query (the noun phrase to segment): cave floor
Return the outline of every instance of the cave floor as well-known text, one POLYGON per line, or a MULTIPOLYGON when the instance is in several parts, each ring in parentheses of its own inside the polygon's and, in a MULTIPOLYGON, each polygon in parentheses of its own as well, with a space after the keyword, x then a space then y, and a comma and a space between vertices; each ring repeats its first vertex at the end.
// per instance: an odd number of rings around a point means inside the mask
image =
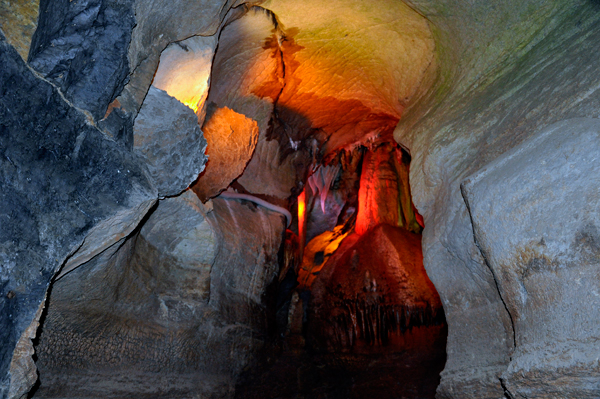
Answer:
MULTIPOLYGON (((443 369, 446 359, 446 327, 442 333, 427 346, 420 345, 392 353, 360 354, 339 353, 321 354, 309 356, 306 352, 295 351, 286 351, 262 369, 249 372, 236 388, 235 399, 345 399, 350 398, 405 399, 427 399, 435 397, 435 392, 440 380, 439 374, 443 369)), ((438 333, 440 327, 432 327, 438 333)))
MULTIPOLYGON (((426 399, 434 397, 446 359, 446 346, 447 326, 415 327, 412 334, 401 339, 402 348, 387 352, 390 347, 362 348, 362 353, 332 353, 310 354, 301 349, 273 350, 269 361, 244 373, 235 389, 235 399, 347 399, 351 398, 402 399, 426 399), (381 353, 372 353, 371 349, 377 350, 381 353)), ((107 369, 49 370, 41 373, 38 384, 29 397, 37 398, 72 399, 110 398, 115 399, 168 399, 177 398, 186 399, 231 397, 233 387, 220 374, 200 373, 180 373, 152 372, 130 369, 107 369)))

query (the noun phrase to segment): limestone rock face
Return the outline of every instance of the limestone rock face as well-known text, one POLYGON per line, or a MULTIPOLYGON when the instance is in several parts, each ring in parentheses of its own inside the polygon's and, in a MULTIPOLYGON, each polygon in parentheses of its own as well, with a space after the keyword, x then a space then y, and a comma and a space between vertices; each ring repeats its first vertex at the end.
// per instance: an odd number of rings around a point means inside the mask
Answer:
MULTIPOLYGON (((210 292, 210 273, 219 245, 216 241, 215 230, 207 220, 207 215, 212 209, 212 203, 204 205, 192 191, 187 190, 181 196, 171 199, 164 200, 141 229, 139 240, 144 240, 148 250, 154 252, 153 256, 160 264, 161 271, 156 277, 157 283, 165 287, 160 290, 166 296, 198 301, 208 300, 210 292)), ((138 250, 141 255, 144 251, 138 250)))
MULTIPOLYGON (((140 107, 157 70, 161 53, 171 43, 180 42, 193 36, 216 36, 222 24, 226 21, 232 7, 239 4, 240 0, 204 0, 191 2, 184 0, 159 0, 155 1, 136 1, 134 7, 136 24, 131 35, 131 41, 128 51, 128 57, 130 65, 130 79, 118 99, 126 111, 135 115, 140 107)), ((237 15, 236 8, 230 12, 237 15)))
POLYGON ((599 276, 598 265, 600 258, 599 212, 600 202, 600 165, 598 161, 600 134, 600 119, 570 119, 550 126, 512 150, 507 152, 465 180, 462 189, 471 214, 476 240, 498 283, 500 293, 514 321, 516 349, 507 370, 502 376, 506 388, 515 396, 538 398, 558 396, 595 398, 600 392, 597 386, 587 381, 598 379, 597 362, 600 351, 594 340, 600 333, 600 326, 595 321, 600 318, 599 276), (553 378, 564 373, 570 376, 557 381, 553 378))
POLYGON ((259 7, 251 7, 244 16, 226 25, 219 36, 220 45, 214 59, 212 78, 212 86, 208 101, 219 107, 227 107, 256 121, 258 125, 259 135, 256 149, 244 172, 237 180, 250 193, 285 199, 291 195, 291 191, 304 176, 304 170, 308 164, 306 151, 296 148, 300 151, 284 152, 289 144, 288 139, 284 137, 279 140, 273 133, 273 114, 274 106, 284 86, 284 65, 279 44, 282 35, 274 21, 274 17, 269 11, 259 7), (279 144, 282 139, 285 144, 284 148, 279 144))
MULTIPOLYGON (((435 62, 440 70, 426 74, 422 88, 414 97, 420 99, 403 118, 395 132, 396 140, 409 149, 412 156, 410 180, 414 204, 425 219, 423 242, 425 268, 440 294, 448 323, 448 357, 438 392, 440 398, 468 398, 499 397, 505 394, 500 379, 519 350, 519 339, 515 342, 511 320, 519 316, 505 307, 498 289, 502 277, 493 274, 473 239, 473 226, 460 189, 461 181, 554 122, 579 117, 597 117, 600 101, 598 65, 591 54, 600 40, 598 5, 583 1, 567 4, 557 1, 537 1, 526 4, 512 1, 493 3, 483 1, 472 3, 419 0, 411 2, 431 20, 436 33, 438 49, 435 62)), ((565 384, 574 392, 578 380, 564 371, 565 384)), ((551 385, 557 374, 540 374, 538 381, 544 379, 551 385)), ((582 383, 578 396, 587 394, 587 386, 582 383)), ((517 193, 502 193, 509 199, 517 193)), ((571 204, 563 203, 561 209, 569 209, 571 204)), ((571 311, 580 312, 578 303, 571 311)), ((519 217, 517 209, 510 216, 519 217)), ((521 220, 512 220, 516 227, 521 220)))
POLYGON ((179 194, 189 186, 203 170, 207 159, 204 153, 207 143, 198 124, 196 115, 191 109, 163 91, 152 86, 149 90, 142 107, 134 122, 134 139, 133 144, 134 150, 145 162, 157 188, 160 196, 171 196, 179 194))
POLYGON ((208 144, 206 151, 209 159, 206 169, 194 184, 193 189, 203 202, 217 195, 228 187, 232 181, 242 174, 254 151, 258 138, 258 127, 256 122, 228 108, 220 108, 210 112, 203 127, 205 137, 208 144))
MULTIPOLYGON (((11 362, 16 343, 31 324, 45 296, 51 278, 69 255, 75 253, 86 237, 95 229, 105 238, 111 234, 105 229, 127 216, 127 224, 135 225, 144 215, 144 211, 154 202, 156 195, 143 170, 129 151, 117 142, 107 139, 100 130, 90 124, 84 114, 70 105, 52 85, 36 76, 25 64, 15 50, 4 41, 4 37, 0 35, 0 142, 0 273, 0 345, 0 398, 5 396, 9 388, 8 368, 11 362)), ((95 252, 102 243, 92 239, 86 247, 90 254, 95 252)), ((29 351, 20 351, 27 357, 29 351)))
POLYGON ((274 12, 284 33, 281 43, 284 64, 286 84, 277 102, 278 118, 296 129, 291 139, 297 141, 316 130, 322 132, 321 144, 326 141, 323 153, 340 148, 356 141, 363 141, 365 137, 390 136, 409 101, 418 88, 424 73, 433 58, 434 42, 427 21, 406 4, 395 1, 380 0, 369 3, 368 7, 359 1, 304 1, 300 11, 294 2, 280 0, 267 0, 261 6, 274 12))
POLYGON ((38 27, 32 39, 29 60, 31 66, 60 88, 66 97, 78 107, 90 112, 94 119, 99 120, 103 117, 109 104, 122 90, 129 73, 127 53, 135 22, 134 15, 134 1, 85 0, 74 2, 66 0, 44 0, 40 1, 38 27))
POLYGON ((247 203, 217 198, 213 200, 214 204, 214 212, 209 215, 214 225, 218 225, 217 237, 222 245, 211 273, 211 291, 210 306, 216 308, 228 323, 242 323, 260 331, 266 327, 264 295, 268 287, 275 279, 279 270, 277 254, 282 242, 285 224, 279 213, 247 203))
POLYGON ((265 293, 278 271, 277 253, 282 241, 284 225, 279 214, 251 204, 217 198, 204 204, 188 189, 181 196, 161 200, 142 228, 121 245, 116 253, 106 251, 70 273, 55 283, 40 342, 36 348, 39 358, 41 385, 37 393, 42 397, 79 396, 87 397, 136 396, 141 392, 155 398, 187 397, 192 392, 202 397, 232 397, 238 374, 251 363, 264 343, 267 329, 265 293))

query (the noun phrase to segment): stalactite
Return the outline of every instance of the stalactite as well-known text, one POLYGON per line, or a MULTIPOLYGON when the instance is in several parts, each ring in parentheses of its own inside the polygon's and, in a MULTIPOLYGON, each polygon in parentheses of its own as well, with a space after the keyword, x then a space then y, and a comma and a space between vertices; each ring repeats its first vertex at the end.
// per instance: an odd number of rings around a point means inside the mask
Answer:
POLYGON ((400 335, 412 330, 414 327, 439 325, 444 323, 444 316, 442 310, 433 308, 428 304, 388 304, 384 295, 378 295, 374 297, 357 297, 353 300, 341 300, 335 305, 341 312, 330 319, 331 335, 335 347, 339 349, 352 347, 361 341, 369 345, 385 345, 389 342, 392 335, 400 335))
POLYGON ((325 202, 333 181, 337 175, 340 169, 340 165, 335 165, 321 166, 308 178, 308 182, 314 197, 318 194, 320 195, 321 208, 323 213, 325 213, 325 202))

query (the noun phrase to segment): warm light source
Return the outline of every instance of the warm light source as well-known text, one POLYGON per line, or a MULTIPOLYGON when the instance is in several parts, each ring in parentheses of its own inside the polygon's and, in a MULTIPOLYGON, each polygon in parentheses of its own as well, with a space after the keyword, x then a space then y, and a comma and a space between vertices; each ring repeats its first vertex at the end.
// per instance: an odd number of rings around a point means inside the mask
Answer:
POLYGON ((158 88, 167 92, 170 96, 174 97, 197 113, 204 103, 208 94, 209 82, 215 43, 214 38, 198 37, 192 37, 178 43, 172 43, 162 52, 158 69, 154 78, 153 85, 158 88))
POLYGON ((301 263, 302 259, 305 243, 305 217, 306 195, 306 190, 303 190, 298 197, 298 229, 300 246, 300 255, 299 257, 301 263))

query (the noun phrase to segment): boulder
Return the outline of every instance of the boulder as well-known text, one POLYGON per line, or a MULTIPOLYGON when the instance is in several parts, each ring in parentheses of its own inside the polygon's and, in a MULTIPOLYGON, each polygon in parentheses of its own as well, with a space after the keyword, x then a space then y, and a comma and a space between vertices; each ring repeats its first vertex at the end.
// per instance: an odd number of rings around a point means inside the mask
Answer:
POLYGON ((199 127, 197 117, 193 111, 175 98, 170 96, 164 91, 151 86, 134 124, 134 133, 133 148, 145 163, 161 197, 178 195, 192 183, 204 169, 207 158, 204 154, 207 145, 207 141, 199 127))

